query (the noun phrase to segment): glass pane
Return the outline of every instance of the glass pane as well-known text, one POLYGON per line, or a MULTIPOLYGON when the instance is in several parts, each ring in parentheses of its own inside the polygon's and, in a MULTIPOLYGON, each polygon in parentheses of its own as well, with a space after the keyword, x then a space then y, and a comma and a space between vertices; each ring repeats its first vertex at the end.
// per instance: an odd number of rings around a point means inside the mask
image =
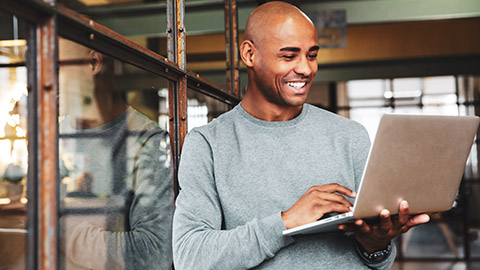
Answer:
POLYGON ((397 106, 399 107, 395 107, 395 108, 392 112, 392 113, 405 114, 421 114, 423 113, 422 108, 421 108, 417 106, 397 106))
POLYGON ((424 95, 431 94, 455 94, 455 77, 453 76, 442 76, 440 77, 433 77, 425 78, 424 83, 425 83, 424 94, 424 95))
POLYGON ((215 99, 202 94, 188 88, 187 95, 188 100, 187 105, 187 115, 188 131, 196 127, 208 124, 212 120, 228 110, 228 105, 222 102, 215 99))
POLYGON ((428 96, 426 95, 422 97, 423 103, 424 104, 423 111, 425 114, 446 115, 450 115, 454 116, 459 114, 457 103, 456 105, 457 100, 457 96, 454 94, 447 95, 432 95, 428 96))
POLYGON ((27 71, 25 64, 26 41, 25 37, 26 23, 8 14, 0 13, 0 154, 0 269, 25 269, 26 225, 27 219, 26 212, 27 196, 26 198, 28 153, 27 148, 27 118, 28 114, 27 95, 27 71))
POLYGON ((173 210, 173 193, 170 162, 169 134, 156 122, 164 118, 166 99, 163 89, 167 87, 166 80, 65 39, 59 39, 60 69, 59 73, 60 95, 59 135, 60 215, 60 233, 61 269, 170 269, 172 265, 171 236, 171 226, 173 210))
MULTIPOLYGON (((107 27, 138 44, 160 54, 165 57, 167 56, 167 8, 165 0, 99 0, 82 0, 78 1, 64 0, 59 0, 59 2, 81 14, 85 15, 100 24, 107 27)), ((224 15, 224 1, 219 0, 209 1, 187 0, 185 4, 185 15, 186 51, 187 69, 195 72, 225 89, 229 88, 226 79, 226 49, 224 15)), ((245 26, 246 18, 254 7, 248 4, 247 7, 239 7, 239 34, 245 26)), ((247 83, 247 77, 245 67, 240 63, 241 68, 240 75, 240 93, 244 93, 247 83)), ((239 35, 239 43, 243 39, 239 35)))
POLYGON ((166 0, 70 0, 58 0, 58 2, 93 20, 99 24, 105 26, 138 44, 155 52, 160 54, 165 57, 167 56, 167 45, 166 32, 167 28, 166 5, 166 0))
POLYGON ((423 108, 423 112, 427 114, 444 115, 459 115, 459 109, 457 105, 457 99, 455 81, 455 76, 443 76, 441 77, 433 77, 425 78, 424 82, 424 86, 425 86, 422 98, 423 108))
POLYGON ((87 16, 96 22, 107 27, 120 34, 131 39, 139 44, 152 50, 158 52, 160 48, 158 44, 162 44, 166 53, 166 9, 165 0, 81 0, 77 1, 67 0, 58 0, 57 2, 62 4, 69 8, 74 10, 79 13, 87 16), (159 42, 160 38, 163 38, 163 42, 159 42))
POLYGON ((375 98, 379 98, 383 97, 386 90, 388 90, 389 86, 388 80, 355 80, 347 82, 348 93, 350 98, 352 99, 375 98))
POLYGON ((392 86, 392 92, 388 93, 387 95, 394 98, 394 105, 399 106, 397 105, 404 106, 414 106, 420 104, 420 98, 422 94, 423 80, 422 78, 402 78, 400 79, 393 79, 392 86))
POLYGON ((225 30, 224 7, 223 1, 216 0, 209 3, 218 3, 215 6, 211 5, 210 8, 202 8, 204 9, 194 8, 186 9, 185 14, 185 26, 187 30, 186 35, 187 69, 195 72, 225 89, 227 89, 226 68, 226 47, 225 30))
POLYGON ((351 81, 347 82, 347 88, 349 99, 349 103, 352 108, 369 106, 380 107, 386 104, 386 99, 389 92, 389 80, 358 80, 356 81, 351 81))
POLYGON ((422 79, 420 78, 403 78, 399 79, 393 79, 393 96, 396 98, 400 98, 415 97, 420 96, 422 88, 422 79))

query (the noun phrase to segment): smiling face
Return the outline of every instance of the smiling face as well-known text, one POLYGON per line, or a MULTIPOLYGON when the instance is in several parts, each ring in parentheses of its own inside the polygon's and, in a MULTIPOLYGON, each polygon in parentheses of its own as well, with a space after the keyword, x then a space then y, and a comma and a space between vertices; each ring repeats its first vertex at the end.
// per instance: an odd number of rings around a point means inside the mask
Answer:
MULTIPOLYGON (((254 83, 251 87, 256 87, 268 102, 280 106, 301 106, 305 101, 312 83, 317 71, 317 58, 318 48, 316 31, 309 21, 305 20, 295 20, 291 17, 281 22, 277 22, 273 24, 278 26, 270 28, 269 35, 264 36, 258 46, 254 45, 257 49, 257 54, 254 59, 252 67, 253 71, 251 75, 254 83)), ((283 17, 276 20, 282 21, 283 17)))

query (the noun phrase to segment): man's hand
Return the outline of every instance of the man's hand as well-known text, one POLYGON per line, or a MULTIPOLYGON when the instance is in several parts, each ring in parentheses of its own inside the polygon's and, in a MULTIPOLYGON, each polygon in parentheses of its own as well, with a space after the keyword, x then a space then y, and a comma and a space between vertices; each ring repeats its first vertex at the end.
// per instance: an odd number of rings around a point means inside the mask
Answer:
POLYGON ((399 206, 399 213, 397 218, 391 218, 390 213, 386 208, 380 212, 380 223, 375 225, 369 225, 364 221, 360 219, 356 220, 354 224, 345 224, 339 225, 339 229, 347 231, 354 232, 355 237, 358 242, 367 252, 372 253, 376 251, 384 249, 392 239, 396 238, 399 234, 407 232, 412 227, 428 222, 431 218, 426 214, 421 214, 410 217, 409 214, 409 209, 407 201, 402 201, 399 206))
POLYGON ((288 229, 312 222, 316 221, 322 217, 325 214, 332 212, 342 213, 351 211, 352 204, 341 194, 353 198, 357 195, 356 193, 346 187, 336 184, 326 184, 328 185, 316 186, 312 186, 291 208, 284 212, 282 212, 282 218, 286 228, 288 229))

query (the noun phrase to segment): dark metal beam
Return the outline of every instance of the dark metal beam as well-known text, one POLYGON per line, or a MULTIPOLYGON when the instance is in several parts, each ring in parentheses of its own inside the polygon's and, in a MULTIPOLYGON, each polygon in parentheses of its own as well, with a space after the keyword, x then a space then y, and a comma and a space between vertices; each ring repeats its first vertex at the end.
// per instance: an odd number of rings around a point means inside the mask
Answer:
POLYGON ((187 72, 187 76, 188 88, 204 94, 221 101, 229 105, 234 106, 240 102, 240 98, 224 91, 221 87, 201 77, 197 74, 192 72, 187 72))
MULTIPOLYGON (((26 246, 26 269, 31 270, 35 269, 38 261, 38 234, 39 224, 37 207, 38 203, 38 187, 39 177, 38 173, 39 163, 38 165, 39 157, 39 133, 38 110, 30 108, 36 108, 38 103, 38 83, 36 71, 37 65, 37 46, 31 46, 26 55, 27 67, 28 112, 27 121, 28 126, 27 130, 28 150, 29 156, 28 161, 27 184, 27 196, 28 200, 27 207, 27 229, 28 235, 26 246)), ((35 27, 31 26, 28 30, 28 35, 27 44, 36 44, 37 36, 37 32, 35 27)))
POLYGON ((226 64, 227 86, 230 93, 238 97, 240 96, 239 90, 240 86, 239 73, 239 61, 238 28, 238 19, 237 4, 236 0, 225 0, 225 30, 226 52, 226 64))
POLYGON ((43 1, 37 0, 2 0, 0 4, 0 10, 14 15, 22 19, 32 22, 40 23, 51 17, 55 12, 53 6, 43 1))
MULTIPOLYGON (((169 106, 169 118, 170 138, 173 160, 173 183, 175 196, 179 194, 178 175, 178 167, 180 159, 180 155, 184 139, 187 132, 187 77, 185 76, 177 80, 169 82, 169 96, 168 100, 169 106)), ((168 59, 177 64, 182 71, 186 70, 185 33, 185 27, 184 23, 185 9, 183 0, 167 0, 167 42, 168 59)))
POLYGON ((19 62, 17 63, 12 63, 4 64, 0 64, 0 68, 10 68, 23 67, 27 64, 24 62, 19 62))
MULTIPOLYGON (((77 10, 79 13, 87 15, 93 18, 128 17, 133 17, 149 15, 167 14, 167 3, 143 3, 141 4, 111 6, 113 5, 104 6, 86 7, 86 8, 77 10)), ((193 1, 193 2, 184 2, 185 12, 207 11, 214 10, 223 11, 225 7, 224 2, 214 1, 193 1)), ((253 7, 257 6, 256 1, 250 0, 245 0, 241 1, 237 1, 238 5, 242 7, 253 7)))

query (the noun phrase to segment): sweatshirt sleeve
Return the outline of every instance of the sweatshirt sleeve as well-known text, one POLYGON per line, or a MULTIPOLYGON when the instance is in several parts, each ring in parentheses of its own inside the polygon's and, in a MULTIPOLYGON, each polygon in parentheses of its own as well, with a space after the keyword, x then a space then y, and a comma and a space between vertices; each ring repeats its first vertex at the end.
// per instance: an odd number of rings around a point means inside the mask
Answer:
MULTIPOLYGON (((135 157, 135 162, 133 170, 134 185, 128 213, 128 226, 124 232, 107 232, 108 263, 115 265, 125 264, 125 269, 138 269, 142 268, 149 269, 171 269, 173 264, 172 257, 172 230, 173 208, 173 190, 171 176, 169 134, 163 131, 153 131, 146 134, 136 142, 142 145, 135 157)), ((116 267, 109 267, 106 269, 119 269, 116 267)))
MULTIPOLYGON (((361 180, 363 175, 363 171, 365 167, 367 160, 371 144, 368 133, 364 127, 359 124, 358 123, 359 129, 353 129, 354 131, 351 141, 353 162, 354 165, 355 175, 356 190, 358 191, 361 180)), ((383 260, 379 262, 371 263, 362 260, 369 268, 374 269, 390 269, 394 262, 396 255, 396 247, 392 240, 392 249, 388 257, 383 260)), ((361 258, 361 253, 357 255, 361 258)))
POLYGON ((173 244, 174 264, 176 269, 247 269, 257 266, 265 260, 272 257, 283 247, 294 241, 291 237, 283 237, 282 232, 285 228, 279 212, 266 217, 256 218, 243 225, 230 230, 222 230, 222 207, 215 186, 215 178, 212 149, 204 135, 193 129, 186 137, 182 153, 178 177, 181 190, 176 201, 176 207, 173 224, 173 244))

